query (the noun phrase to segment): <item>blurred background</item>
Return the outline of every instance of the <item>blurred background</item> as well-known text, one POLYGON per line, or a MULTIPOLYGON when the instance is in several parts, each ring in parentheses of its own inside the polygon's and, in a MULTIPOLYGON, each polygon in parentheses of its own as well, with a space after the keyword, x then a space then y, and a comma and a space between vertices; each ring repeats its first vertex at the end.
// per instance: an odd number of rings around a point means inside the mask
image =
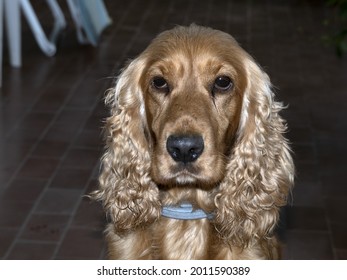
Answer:
POLYGON ((57 9, 52 13, 52 1, 34 0, 0 0, 2 10, 0 24, 4 34, 1 39, 2 53, 2 86, 0 90, 0 259, 102 259, 106 257, 103 235, 105 216, 100 206, 83 196, 96 188, 100 157, 103 147, 101 132, 103 121, 108 113, 103 102, 104 92, 110 87, 126 60, 139 54, 159 32, 177 25, 188 25, 193 22, 228 32, 253 56, 271 77, 278 99, 289 106, 283 113, 289 124, 288 137, 292 143, 297 171, 297 178, 289 206, 284 209, 281 219, 280 235, 284 244, 283 259, 347 259, 347 188, 345 180, 347 172, 347 88, 346 27, 346 1, 300 0, 146 0, 104 0, 106 12, 103 19, 96 21, 100 30, 88 37, 88 29, 81 30, 69 5, 74 1, 57 0, 66 21, 59 26, 57 9), (33 34, 29 18, 30 6, 37 17, 46 36, 59 27, 51 49, 42 50, 33 34), (8 35, 16 35, 16 24, 20 24, 20 52, 15 52, 8 35), (19 2, 21 23, 14 20, 9 2, 19 2))

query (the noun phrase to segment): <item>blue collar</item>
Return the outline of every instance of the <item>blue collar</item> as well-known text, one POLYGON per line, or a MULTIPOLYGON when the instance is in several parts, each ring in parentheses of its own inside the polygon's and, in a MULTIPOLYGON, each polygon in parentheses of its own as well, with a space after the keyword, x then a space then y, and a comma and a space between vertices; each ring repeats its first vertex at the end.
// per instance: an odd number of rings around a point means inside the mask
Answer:
POLYGON ((194 211, 192 204, 188 203, 182 203, 178 206, 163 206, 161 215, 164 217, 169 218, 181 220, 186 220, 207 219, 205 218, 210 219, 210 220, 214 218, 214 214, 212 213, 206 213, 204 210, 200 209, 195 209, 194 211))

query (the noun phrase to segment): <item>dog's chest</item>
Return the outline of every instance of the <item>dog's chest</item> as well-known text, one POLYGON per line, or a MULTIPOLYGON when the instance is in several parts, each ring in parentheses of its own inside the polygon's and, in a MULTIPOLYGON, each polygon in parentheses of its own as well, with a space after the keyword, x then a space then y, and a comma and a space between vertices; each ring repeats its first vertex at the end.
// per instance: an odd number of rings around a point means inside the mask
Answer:
POLYGON ((155 254, 158 259, 204 259, 208 258, 208 251, 210 240, 211 225, 207 219, 193 220, 179 220, 167 218, 161 218, 159 222, 156 225, 153 231, 153 246, 155 254))

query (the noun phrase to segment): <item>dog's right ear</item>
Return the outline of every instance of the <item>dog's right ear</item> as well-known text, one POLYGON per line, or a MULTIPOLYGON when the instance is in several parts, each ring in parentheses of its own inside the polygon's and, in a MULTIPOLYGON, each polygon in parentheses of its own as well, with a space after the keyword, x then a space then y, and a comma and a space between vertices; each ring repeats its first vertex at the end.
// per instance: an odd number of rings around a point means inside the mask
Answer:
POLYGON ((159 192, 155 183, 151 180, 150 173, 151 158, 149 152, 149 145, 145 135, 146 126, 145 109, 142 89, 140 86, 140 79, 146 64, 145 59, 140 57, 132 61, 122 72, 117 81, 116 86, 108 91, 106 98, 106 104, 111 108, 111 116, 107 118, 105 128, 105 135, 106 147, 105 152, 101 160, 101 172, 99 178, 99 190, 95 191, 92 195, 95 199, 102 201, 106 211, 112 219, 116 232, 122 233, 135 228, 145 226, 153 222, 159 217, 161 206, 159 200, 159 192))

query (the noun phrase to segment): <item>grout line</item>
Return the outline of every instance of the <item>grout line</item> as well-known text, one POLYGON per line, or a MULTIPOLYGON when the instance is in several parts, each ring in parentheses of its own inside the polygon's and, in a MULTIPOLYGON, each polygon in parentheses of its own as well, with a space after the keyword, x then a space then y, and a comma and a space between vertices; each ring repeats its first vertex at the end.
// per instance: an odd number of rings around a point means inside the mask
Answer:
POLYGON ((55 245, 58 243, 55 241, 41 240, 37 240, 23 239, 19 239, 18 242, 23 243, 29 244, 42 245, 55 245))

